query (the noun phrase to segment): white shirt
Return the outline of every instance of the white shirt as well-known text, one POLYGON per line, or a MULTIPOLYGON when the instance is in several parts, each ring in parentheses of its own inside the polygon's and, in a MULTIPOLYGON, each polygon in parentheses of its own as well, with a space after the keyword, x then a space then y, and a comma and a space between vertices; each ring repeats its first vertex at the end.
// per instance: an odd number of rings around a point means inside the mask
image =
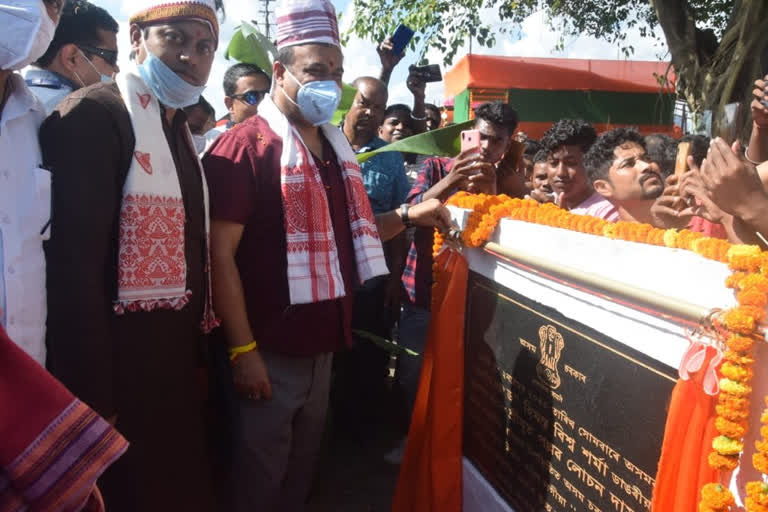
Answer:
POLYGON ((29 90, 19 74, 13 72, 8 80, 13 89, 0 116, 0 236, 2 240, 2 252, 0 256, 0 293, 4 296, 0 301, 7 306, 0 319, 9 335, 24 351, 42 365, 45 363, 45 330, 46 314, 45 261, 42 242, 50 236, 49 224, 51 211, 51 172, 41 168, 42 158, 38 140, 38 131, 45 114, 43 105, 29 90))
POLYGON ((30 91, 40 100, 45 109, 46 115, 50 115, 59 103, 74 90, 71 84, 67 79, 56 73, 51 71, 31 66, 25 69, 24 76, 30 91))

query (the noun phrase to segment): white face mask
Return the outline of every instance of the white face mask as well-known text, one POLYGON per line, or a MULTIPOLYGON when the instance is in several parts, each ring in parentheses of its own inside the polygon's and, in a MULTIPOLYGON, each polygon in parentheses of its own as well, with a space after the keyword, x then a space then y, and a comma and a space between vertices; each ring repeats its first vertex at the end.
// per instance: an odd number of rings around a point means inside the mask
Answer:
POLYGON ((0 34, 0 69, 11 70, 19 70, 40 58, 45 53, 55 34, 56 25, 50 17, 43 0, 5 0, 0 5, 0 26, 3 30, 0 34))

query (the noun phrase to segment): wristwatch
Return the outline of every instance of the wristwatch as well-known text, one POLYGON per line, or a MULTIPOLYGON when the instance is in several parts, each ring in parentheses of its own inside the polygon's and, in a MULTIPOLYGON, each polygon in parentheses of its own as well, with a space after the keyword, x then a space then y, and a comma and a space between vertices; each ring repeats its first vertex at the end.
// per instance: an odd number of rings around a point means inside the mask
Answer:
POLYGON ((408 228, 413 227, 413 224, 409 217, 408 213, 410 206, 408 203, 403 203, 400 207, 400 214, 402 223, 408 228))

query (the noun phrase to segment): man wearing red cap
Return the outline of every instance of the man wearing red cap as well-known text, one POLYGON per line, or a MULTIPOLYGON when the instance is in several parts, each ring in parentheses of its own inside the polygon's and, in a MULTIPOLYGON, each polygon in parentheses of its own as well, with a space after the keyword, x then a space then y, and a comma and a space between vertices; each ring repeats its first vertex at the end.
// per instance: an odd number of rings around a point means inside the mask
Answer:
POLYGON ((426 224, 447 223, 440 201, 373 216, 354 153, 342 132, 329 122, 340 101, 343 64, 335 10, 328 0, 288 0, 276 8, 278 58, 273 67, 273 93, 259 105, 258 115, 240 123, 219 138, 203 160, 211 193, 214 300, 222 320, 229 350, 235 387, 239 392, 234 480, 234 511, 302 511, 310 489, 327 411, 332 353, 351 345, 352 292, 365 280, 387 273, 380 242, 400 233, 410 221, 426 224))
POLYGON ((130 19, 130 35, 135 65, 119 74, 116 83, 103 83, 80 89, 67 98, 42 125, 41 134, 44 161, 53 172, 53 217, 51 240, 46 249, 48 276, 48 365, 53 374, 100 414, 111 419, 132 445, 124 457, 106 472, 100 483, 109 511, 218 511, 213 502, 204 420, 204 395, 198 371, 204 332, 215 324, 209 298, 206 185, 182 108, 197 103, 207 80, 218 43, 217 4, 212 0, 179 0, 172 3, 145 3, 130 19))

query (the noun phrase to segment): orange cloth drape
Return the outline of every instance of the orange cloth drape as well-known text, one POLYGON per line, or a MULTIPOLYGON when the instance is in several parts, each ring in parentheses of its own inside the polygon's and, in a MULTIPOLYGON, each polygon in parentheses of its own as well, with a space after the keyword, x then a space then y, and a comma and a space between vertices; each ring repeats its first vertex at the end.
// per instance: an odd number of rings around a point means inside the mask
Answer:
POLYGON ((712 449, 712 442, 717 433, 714 426, 716 396, 709 396, 703 390, 702 383, 705 373, 715 349, 709 348, 702 369, 692 376, 689 381, 678 380, 672 394, 660 461, 653 495, 652 508, 653 512, 694 512, 698 510, 699 492, 704 484, 717 481, 717 472, 708 465, 707 458, 712 449))
POLYGON ((419 383, 419 389, 415 403, 404 457, 393 501, 392 512, 460 512, 462 507, 462 425, 464 358, 463 346, 468 267, 466 260, 458 253, 444 251, 435 260, 440 269, 437 283, 433 290, 432 314, 419 383))

